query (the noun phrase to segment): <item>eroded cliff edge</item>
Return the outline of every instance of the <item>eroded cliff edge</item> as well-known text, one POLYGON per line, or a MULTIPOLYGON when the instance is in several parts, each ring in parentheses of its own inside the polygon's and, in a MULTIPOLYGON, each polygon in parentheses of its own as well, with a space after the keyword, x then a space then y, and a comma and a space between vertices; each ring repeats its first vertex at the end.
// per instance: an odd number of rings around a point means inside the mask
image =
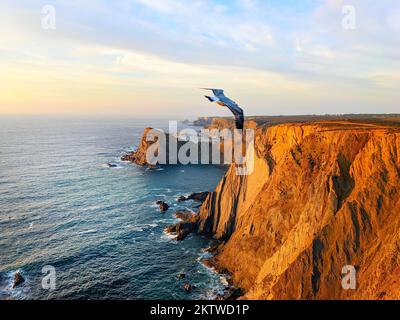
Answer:
POLYGON ((213 262, 219 269, 226 269, 231 273, 234 284, 245 289, 245 299, 400 299, 400 132, 398 128, 380 125, 342 122, 327 122, 307 124, 285 124, 257 128, 255 147, 256 151, 254 172, 248 176, 237 176, 232 166, 214 191, 200 208, 198 227, 200 233, 208 234, 225 241, 218 249, 213 262), (343 265, 354 265, 357 270, 357 290, 343 290, 341 284, 343 265))

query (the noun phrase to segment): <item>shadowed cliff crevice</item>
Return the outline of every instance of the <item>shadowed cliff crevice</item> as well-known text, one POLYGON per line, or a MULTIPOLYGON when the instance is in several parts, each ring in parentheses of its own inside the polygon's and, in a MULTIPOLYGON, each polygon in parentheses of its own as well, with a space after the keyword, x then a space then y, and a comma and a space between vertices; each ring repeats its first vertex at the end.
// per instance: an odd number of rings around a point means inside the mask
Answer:
POLYGON ((312 243, 312 275, 311 277, 312 287, 314 295, 318 293, 320 286, 320 282, 321 274, 320 270, 323 266, 322 267, 323 262, 322 257, 323 259, 322 253, 324 246, 323 242, 319 239, 315 239, 312 243))
POLYGON ((345 158, 341 153, 339 155, 337 162, 339 169, 339 175, 332 176, 333 188, 335 193, 337 197, 337 205, 336 212, 340 210, 343 204, 351 193, 355 185, 354 179, 350 176, 350 170, 351 162, 345 158))

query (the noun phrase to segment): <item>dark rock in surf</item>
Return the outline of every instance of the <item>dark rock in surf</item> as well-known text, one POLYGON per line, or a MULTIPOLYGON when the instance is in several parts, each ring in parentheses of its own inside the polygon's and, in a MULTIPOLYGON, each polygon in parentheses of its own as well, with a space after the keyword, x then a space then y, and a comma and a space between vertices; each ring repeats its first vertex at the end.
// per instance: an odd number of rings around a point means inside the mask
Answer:
POLYGON ((209 192, 200 192, 196 193, 193 193, 188 196, 189 197, 181 196, 178 198, 178 202, 182 202, 190 200, 201 202, 204 202, 209 194, 209 192))
POLYGON ((197 224, 198 223, 181 221, 176 224, 168 226, 165 228, 165 232, 170 234, 174 234, 176 235, 175 240, 180 241, 184 240, 188 235, 196 231, 197 229, 197 224))
POLYGON ((175 240, 180 241, 184 240, 188 235, 197 231, 198 227, 198 221, 199 217, 198 214, 187 210, 181 210, 175 212, 175 216, 183 221, 170 225, 165 228, 165 232, 171 234, 176 234, 175 240))
POLYGON ((179 202, 181 202, 186 201, 186 197, 184 196, 179 196, 177 200, 179 202))
POLYGON ((226 287, 224 290, 223 294, 221 294, 217 295, 216 300, 236 300, 242 296, 243 296, 243 290, 239 288, 231 287, 226 287))
POLYGON ((182 288, 188 293, 191 292, 194 287, 195 286, 190 285, 192 284, 187 283, 185 284, 184 284, 182 288))
POLYGON ((177 229, 176 225, 174 224, 175 225, 170 225, 165 228, 164 231, 169 234, 175 234, 177 229))
POLYGON ((14 278, 13 287, 14 288, 25 282, 25 280, 21 273, 18 271, 14 274, 14 278))
POLYGON ((107 165, 109 168, 113 168, 117 167, 117 165, 112 163, 107 163, 107 165))
POLYGON ((174 214, 176 218, 180 219, 185 222, 188 222, 197 223, 199 218, 198 214, 188 210, 179 210, 174 213, 174 214))
POLYGON ((169 209, 169 205, 163 201, 157 201, 156 204, 159 205, 160 210, 161 212, 165 212, 169 209))

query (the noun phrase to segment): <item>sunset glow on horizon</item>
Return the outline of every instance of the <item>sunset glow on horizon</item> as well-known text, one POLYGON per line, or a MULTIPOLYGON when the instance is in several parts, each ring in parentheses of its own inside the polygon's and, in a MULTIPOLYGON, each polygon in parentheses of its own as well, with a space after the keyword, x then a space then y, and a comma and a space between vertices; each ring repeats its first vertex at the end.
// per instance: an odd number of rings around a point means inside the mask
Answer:
POLYGON ((378 1, 306 0, 298 1, 224 0, 184 1, 180 0, 84 1, 17 1, 0 3, 0 114, 90 114, 146 116, 165 115, 191 117, 206 115, 230 115, 229 111, 212 107, 205 101, 200 87, 224 88, 229 95, 245 107, 248 115, 367 113, 398 113, 400 73, 400 3, 388 0, 378 1), (56 29, 45 30, 42 26, 42 8, 46 5, 54 6, 56 14, 56 29), (351 5, 355 7, 356 27, 348 31, 342 26, 344 5, 351 5))

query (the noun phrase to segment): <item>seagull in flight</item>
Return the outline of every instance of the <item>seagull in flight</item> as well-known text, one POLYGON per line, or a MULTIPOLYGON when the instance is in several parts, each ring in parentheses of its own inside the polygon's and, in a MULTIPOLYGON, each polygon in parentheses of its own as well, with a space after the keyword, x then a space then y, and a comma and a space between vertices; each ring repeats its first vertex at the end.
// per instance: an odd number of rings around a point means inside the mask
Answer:
POLYGON ((204 90, 209 90, 213 92, 214 96, 215 97, 205 96, 210 102, 214 102, 221 106, 227 107, 234 115, 235 116, 236 128, 240 130, 242 130, 244 126, 244 113, 242 109, 240 108, 238 104, 224 95, 224 91, 222 89, 200 88, 204 90))

